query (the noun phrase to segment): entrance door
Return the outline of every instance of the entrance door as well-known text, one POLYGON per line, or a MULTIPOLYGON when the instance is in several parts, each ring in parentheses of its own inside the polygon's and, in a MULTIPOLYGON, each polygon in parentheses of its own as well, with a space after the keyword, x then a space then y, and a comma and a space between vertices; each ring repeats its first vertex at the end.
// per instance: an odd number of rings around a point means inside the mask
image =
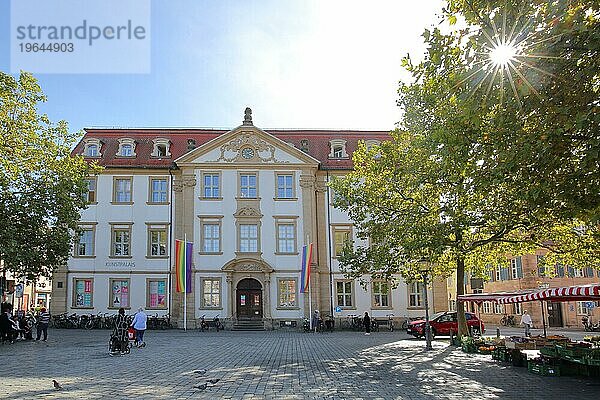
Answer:
POLYGON ((551 327, 562 327, 563 323, 561 303, 555 302, 547 302, 548 318, 548 325, 551 327))
POLYGON ((237 318, 240 319, 262 319, 263 315, 262 298, 262 289, 261 284, 257 280, 248 278, 240 281, 237 286, 236 294, 237 318))

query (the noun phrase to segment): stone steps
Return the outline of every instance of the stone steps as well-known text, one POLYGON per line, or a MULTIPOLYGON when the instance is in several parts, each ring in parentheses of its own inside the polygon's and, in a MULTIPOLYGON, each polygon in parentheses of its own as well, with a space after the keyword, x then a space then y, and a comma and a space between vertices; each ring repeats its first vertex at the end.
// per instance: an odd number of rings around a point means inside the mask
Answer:
POLYGON ((264 331, 264 325, 262 320, 239 320, 233 325, 232 330, 237 331, 264 331))

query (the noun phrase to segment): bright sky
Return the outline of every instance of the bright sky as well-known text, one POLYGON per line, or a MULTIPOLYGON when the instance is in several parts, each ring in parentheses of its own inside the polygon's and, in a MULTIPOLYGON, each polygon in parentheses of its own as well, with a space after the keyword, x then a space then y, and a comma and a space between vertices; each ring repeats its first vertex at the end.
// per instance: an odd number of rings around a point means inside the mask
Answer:
MULTIPOLYGON (((52 120, 66 119, 73 131, 92 126, 147 127, 164 127, 171 126, 232 128, 241 124, 245 106, 252 107, 255 125, 264 128, 308 128, 386 130, 392 129, 401 116, 396 105, 398 82, 403 76, 399 60, 408 53, 417 60, 424 51, 421 35, 424 29, 437 23, 442 0, 400 1, 309 0, 221 1, 195 0, 152 0, 152 56, 151 73, 142 75, 108 74, 36 74, 49 100, 43 107, 52 120)), ((9 72, 8 48, 8 0, 0 0, 0 70, 9 72)))

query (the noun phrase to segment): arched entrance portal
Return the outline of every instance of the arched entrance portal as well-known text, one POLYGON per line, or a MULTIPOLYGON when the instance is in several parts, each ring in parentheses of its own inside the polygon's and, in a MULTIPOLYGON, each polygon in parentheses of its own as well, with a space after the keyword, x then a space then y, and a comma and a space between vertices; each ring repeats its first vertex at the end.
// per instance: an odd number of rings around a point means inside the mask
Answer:
POLYGON ((257 279, 247 278, 239 281, 236 288, 236 313, 238 319, 257 319, 259 320, 263 318, 263 309, 262 288, 261 284, 257 279))

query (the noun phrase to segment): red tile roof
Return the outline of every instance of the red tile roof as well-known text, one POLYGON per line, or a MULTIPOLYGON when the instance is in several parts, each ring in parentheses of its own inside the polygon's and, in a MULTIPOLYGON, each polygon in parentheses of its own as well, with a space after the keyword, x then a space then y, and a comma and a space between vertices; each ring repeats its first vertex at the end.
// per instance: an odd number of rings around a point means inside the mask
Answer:
MULTIPOLYGON (((98 164, 108 168, 124 167, 129 168, 167 168, 172 165, 174 160, 188 152, 188 139, 194 139, 198 147, 230 130, 218 129, 157 128, 85 128, 86 134, 73 150, 73 154, 81 154, 84 146, 84 140, 93 138, 101 140, 102 145, 100 151, 102 155, 98 160, 98 164), (165 138, 171 142, 170 150, 171 156, 166 158, 152 157, 153 145, 152 139, 165 138), (130 138, 135 140, 136 144, 135 152, 137 157, 116 157, 120 138, 130 138)), ((291 143, 297 148, 301 149, 301 140, 308 139, 308 154, 321 162, 320 169, 352 169, 351 154, 356 150, 359 140, 377 140, 381 141, 390 139, 389 132, 381 131, 353 131, 313 130, 287 130, 267 129, 264 131, 286 142, 291 143), (329 159, 330 148, 329 141, 335 139, 346 139, 346 152, 350 155, 350 159, 329 159)))

